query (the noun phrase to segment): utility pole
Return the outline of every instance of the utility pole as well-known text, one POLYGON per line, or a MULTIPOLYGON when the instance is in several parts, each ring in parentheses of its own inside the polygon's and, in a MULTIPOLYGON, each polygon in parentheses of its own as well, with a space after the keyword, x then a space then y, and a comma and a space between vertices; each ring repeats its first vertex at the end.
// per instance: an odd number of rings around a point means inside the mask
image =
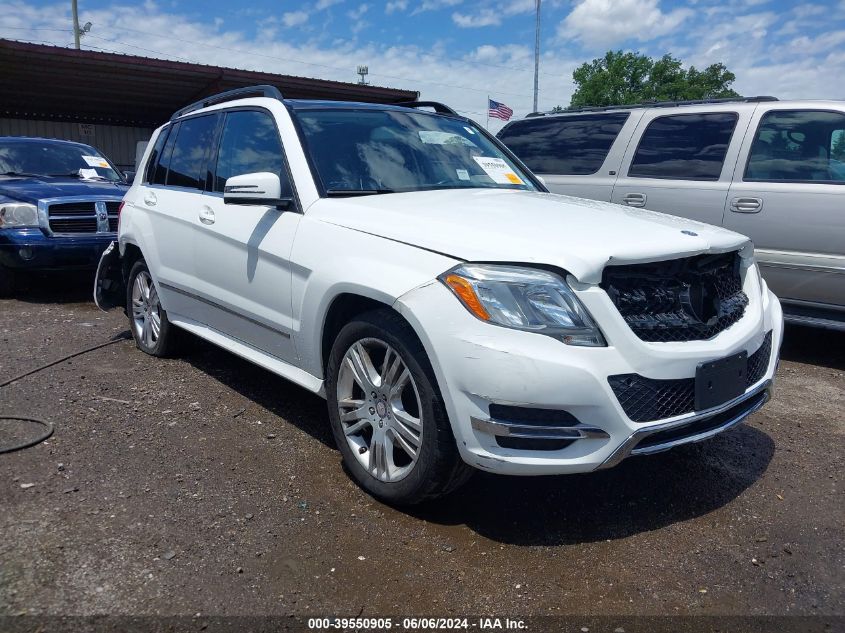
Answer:
POLYGON ((540 46, 540 32, 541 22, 540 18, 541 0, 536 0, 536 17, 535 40, 535 53, 534 76, 533 107, 533 112, 538 112, 538 98, 539 76, 540 46))
POLYGON ((80 50, 80 29, 79 24, 78 11, 77 0, 71 0, 72 8, 73 23, 74 41, 75 49, 80 50))

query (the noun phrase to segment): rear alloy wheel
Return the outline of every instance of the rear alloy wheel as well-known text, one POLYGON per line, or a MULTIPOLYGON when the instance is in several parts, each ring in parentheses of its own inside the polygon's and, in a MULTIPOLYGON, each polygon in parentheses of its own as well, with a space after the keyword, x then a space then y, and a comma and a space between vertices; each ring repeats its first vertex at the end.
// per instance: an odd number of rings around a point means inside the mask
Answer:
POLYGON ((392 310, 386 309, 362 314, 342 328, 333 344, 326 371, 326 391, 333 434, 348 470, 357 483, 369 493, 389 503, 400 504, 416 503, 448 493, 464 483, 473 471, 461 458, 429 360, 418 338, 404 319, 392 310))
POLYGON ((171 354, 175 346, 175 333, 167 318, 166 312, 161 305, 157 289, 144 260, 139 260, 133 266, 130 272, 127 290, 127 312, 129 316, 132 333, 138 348, 148 354, 156 356, 167 356, 171 354))

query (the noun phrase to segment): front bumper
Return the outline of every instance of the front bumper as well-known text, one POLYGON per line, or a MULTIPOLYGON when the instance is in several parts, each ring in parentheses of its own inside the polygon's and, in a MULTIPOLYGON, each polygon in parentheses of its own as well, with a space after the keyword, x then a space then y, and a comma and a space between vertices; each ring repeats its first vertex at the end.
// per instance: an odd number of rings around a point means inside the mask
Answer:
POLYGON ((0 264, 10 269, 39 271, 56 270, 92 270, 96 267, 102 253, 115 237, 115 233, 85 234, 77 236, 46 236, 40 228, 10 228, 0 229, 0 264))
POLYGON ((599 324, 609 344, 603 348, 570 347, 550 337, 486 324, 472 317, 440 282, 432 282, 401 297, 394 306, 411 322, 426 348, 450 417, 453 431, 463 459, 472 466, 492 472, 517 475, 535 475, 586 472, 613 466, 629 455, 649 454, 685 443, 706 439, 738 423, 762 406, 769 397, 783 334, 783 317, 778 299, 764 286, 761 290, 755 276, 749 274, 744 283, 747 294, 763 298, 750 303, 742 319, 710 340, 672 343, 647 343, 636 338, 603 291, 595 286, 577 293, 599 324), (608 375, 637 374, 656 379, 694 378, 698 364, 745 351, 751 354, 761 348, 769 331, 772 337, 766 370, 739 398, 715 408, 648 422, 636 422, 627 417, 608 381, 608 375), (550 420, 559 419, 562 410, 577 419, 568 424, 515 422, 491 416, 490 406, 548 411, 550 420), (559 447, 548 450, 528 450, 506 439, 557 441, 559 447))

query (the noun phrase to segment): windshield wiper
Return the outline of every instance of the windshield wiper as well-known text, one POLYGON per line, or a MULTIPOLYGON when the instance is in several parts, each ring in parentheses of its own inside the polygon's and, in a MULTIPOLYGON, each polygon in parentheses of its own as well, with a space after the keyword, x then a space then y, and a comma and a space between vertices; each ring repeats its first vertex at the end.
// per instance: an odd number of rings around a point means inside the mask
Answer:
MULTIPOLYGON (((69 172, 71 173, 55 174, 49 174, 50 177, 70 177, 83 178, 83 176, 77 172, 69 172)), ((93 176, 85 176, 86 179, 94 179, 109 180, 104 177, 98 174, 93 176)))
POLYGON ((394 193, 396 193, 395 190, 389 189, 330 189, 326 191, 327 197, 350 197, 394 193))
POLYGON ((13 177, 36 177, 34 178, 42 177, 42 175, 38 174, 29 173, 23 172, 7 171, 1 175, 13 177))

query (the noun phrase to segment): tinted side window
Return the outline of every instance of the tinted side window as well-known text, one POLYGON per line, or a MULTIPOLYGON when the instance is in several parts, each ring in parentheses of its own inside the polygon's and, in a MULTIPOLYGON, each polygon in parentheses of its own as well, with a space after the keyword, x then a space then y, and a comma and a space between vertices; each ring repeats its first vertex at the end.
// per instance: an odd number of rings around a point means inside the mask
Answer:
POLYGON ((762 117, 752 146, 745 174, 745 181, 787 181, 845 183, 845 114, 836 112, 796 111, 770 111, 762 117))
POLYGON ((144 182, 149 183, 153 182, 155 171, 162 153, 162 150, 167 139, 170 128, 169 126, 160 132, 149 158, 144 175, 144 182))
POLYGON ((292 190, 284 167, 283 150, 278 132, 273 119, 268 113, 257 111, 230 111, 226 115, 217 158, 214 191, 223 192, 226 179, 233 176, 259 172, 269 172, 279 175, 282 183, 282 196, 287 198, 292 190))
POLYGON ((533 172, 566 175, 583 175, 595 173, 602 165, 613 143, 630 114, 618 113, 530 119, 517 122, 504 129, 499 137, 533 172))
POLYGON ((707 113, 664 116, 653 120, 643 135, 628 173, 632 177, 713 181, 719 180, 724 160, 738 117, 736 113, 707 113))
POLYGON ((213 139, 217 119, 216 115, 197 117, 181 121, 174 144, 167 177, 167 185, 203 189, 206 181, 207 167, 207 159, 213 139))
POLYGON ((160 138, 165 137, 166 141, 156 164, 151 161, 150 166, 154 167, 152 176, 149 181, 153 184, 157 184, 162 185, 166 184, 168 168, 172 155, 174 143, 178 133, 179 123, 169 127, 169 134, 163 134, 160 138))

